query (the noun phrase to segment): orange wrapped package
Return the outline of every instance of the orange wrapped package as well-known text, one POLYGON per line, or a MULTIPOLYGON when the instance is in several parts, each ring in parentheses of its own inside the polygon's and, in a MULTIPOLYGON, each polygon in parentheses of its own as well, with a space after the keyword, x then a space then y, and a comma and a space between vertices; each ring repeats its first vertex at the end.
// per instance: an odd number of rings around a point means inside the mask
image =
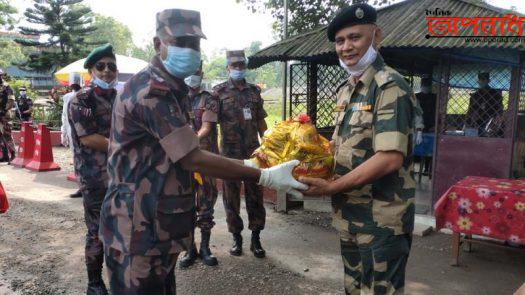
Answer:
POLYGON ((301 162, 293 171, 293 177, 305 176, 328 179, 332 176, 332 172, 334 163, 333 157, 330 151, 329 141, 318 133, 314 126, 311 124, 310 119, 306 114, 301 114, 293 120, 289 119, 278 124, 263 137, 261 145, 253 154, 255 160, 261 168, 267 168, 295 159, 301 162))

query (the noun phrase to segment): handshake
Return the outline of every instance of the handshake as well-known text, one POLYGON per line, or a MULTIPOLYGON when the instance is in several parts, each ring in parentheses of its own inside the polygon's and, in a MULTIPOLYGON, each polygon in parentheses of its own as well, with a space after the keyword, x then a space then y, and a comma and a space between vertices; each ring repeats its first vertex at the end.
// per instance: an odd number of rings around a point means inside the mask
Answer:
MULTIPOLYGON (((305 191, 309 189, 309 186, 296 180, 292 175, 292 171, 300 162, 297 160, 292 160, 269 168, 261 169, 261 175, 258 184, 262 186, 274 189, 278 191, 283 191, 294 196, 298 197, 302 197, 303 195, 302 191, 305 191)), ((244 161, 244 165, 250 167, 258 169, 260 167, 253 161, 248 159, 244 161)))

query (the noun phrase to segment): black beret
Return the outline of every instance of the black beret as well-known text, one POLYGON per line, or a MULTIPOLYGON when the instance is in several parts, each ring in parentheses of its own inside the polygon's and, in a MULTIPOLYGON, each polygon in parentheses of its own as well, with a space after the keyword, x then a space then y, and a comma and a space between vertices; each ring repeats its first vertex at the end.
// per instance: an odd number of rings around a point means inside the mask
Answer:
POLYGON ((337 12, 336 16, 333 19, 329 24, 327 28, 327 33, 328 39, 332 42, 334 42, 336 33, 341 29, 355 25, 364 24, 375 24, 377 17, 377 13, 375 8, 365 3, 359 3, 343 8, 337 12))
POLYGON ((116 58, 114 52, 113 48, 111 44, 108 43, 103 45, 92 50, 91 52, 87 57, 84 63, 84 68, 87 69, 91 68, 93 65, 101 59, 105 57, 109 57, 116 58))
POLYGON ((490 78, 490 74, 487 72, 482 72, 478 73, 478 79, 482 79, 489 80, 490 78))

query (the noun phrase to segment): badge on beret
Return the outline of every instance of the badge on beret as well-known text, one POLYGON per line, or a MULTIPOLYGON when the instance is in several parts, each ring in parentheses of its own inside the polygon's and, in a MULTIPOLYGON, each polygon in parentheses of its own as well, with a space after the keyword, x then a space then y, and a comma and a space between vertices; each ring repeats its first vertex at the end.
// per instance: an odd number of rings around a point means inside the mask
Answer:
POLYGON ((355 12, 355 15, 358 19, 362 19, 364 16, 364 12, 362 8, 357 8, 355 12))

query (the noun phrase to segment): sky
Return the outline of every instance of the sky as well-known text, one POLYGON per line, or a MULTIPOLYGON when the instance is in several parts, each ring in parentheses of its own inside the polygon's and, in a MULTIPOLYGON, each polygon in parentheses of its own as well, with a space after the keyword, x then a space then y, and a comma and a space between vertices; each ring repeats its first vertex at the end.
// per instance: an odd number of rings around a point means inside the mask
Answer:
MULTIPOLYGON (((179 8, 197 10, 201 12, 202 27, 207 39, 200 44, 205 54, 210 55, 224 48, 235 50, 248 47, 252 41, 262 41, 263 48, 277 41, 273 39, 272 28, 273 19, 269 13, 252 13, 242 3, 238 3, 234 0, 85 0, 86 4, 90 6, 94 12, 105 15, 112 16, 129 27, 133 34, 134 43, 140 46, 144 45, 151 41, 155 31, 155 13, 168 8, 179 8)), ((525 14, 525 0, 487 0, 489 4, 504 8, 516 7, 518 11, 525 14)), ((16 6, 21 14, 27 7, 32 6, 33 0, 12 0, 11 2, 16 6)))

